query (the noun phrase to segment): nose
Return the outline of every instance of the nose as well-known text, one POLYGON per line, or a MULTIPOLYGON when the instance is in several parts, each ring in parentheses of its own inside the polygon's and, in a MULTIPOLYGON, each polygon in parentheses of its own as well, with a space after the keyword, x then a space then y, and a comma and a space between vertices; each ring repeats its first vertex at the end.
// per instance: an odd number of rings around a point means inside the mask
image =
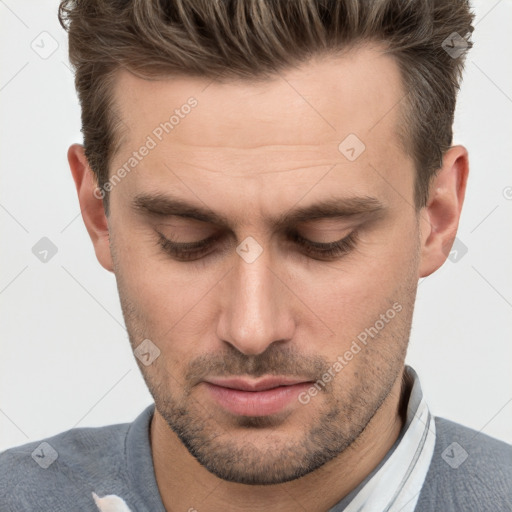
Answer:
POLYGON ((279 268, 272 264, 267 251, 263 252, 257 259, 249 263, 242 258, 236 257, 235 268, 229 273, 218 292, 224 294, 221 301, 222 306, 217 333, 220 339, 230 344, 239 351, 247 355, 257 355, 262 353, 273 343, 289 341, 293 336, 293 332, 295 327, 292 313, 290 292, 279 276, 279 268))

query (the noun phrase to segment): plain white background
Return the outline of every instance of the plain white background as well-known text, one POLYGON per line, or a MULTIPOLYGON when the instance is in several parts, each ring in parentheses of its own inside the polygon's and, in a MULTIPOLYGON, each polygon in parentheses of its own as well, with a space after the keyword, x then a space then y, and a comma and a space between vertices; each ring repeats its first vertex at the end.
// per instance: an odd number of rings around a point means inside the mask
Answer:
MULTIPOLYGON (((0 140, 1 176, 0 199, 1 251, 0 295, 2 331, 0 357, 0 450, 77 427, 96 426, 131 421, 152 401, 131 352, 121 313, 114 276, 99 266, 82 220, 65 152, 72 142, 81 142, 79 110, 67 57, 67 36, 56 20, 57 1, 0 0, 0 31, 2 35, 0 75, 1 129, 0 140), (42 263, 31 250, 42 237, 49 237, 58 251, 47 263, 42 263)), ((432 412, 512 443, 512 274, 510 266, 512 259, 512 180, 510 153, 512 126, 512 36, 509 26, 512 15, 511 0, 474 2, 477 18, 471 51, 456 113, 455 140, 469 149, 471 166, 468 188, 458 236, 468 251, 420 283, 407 362, 416 369, 432 412)))

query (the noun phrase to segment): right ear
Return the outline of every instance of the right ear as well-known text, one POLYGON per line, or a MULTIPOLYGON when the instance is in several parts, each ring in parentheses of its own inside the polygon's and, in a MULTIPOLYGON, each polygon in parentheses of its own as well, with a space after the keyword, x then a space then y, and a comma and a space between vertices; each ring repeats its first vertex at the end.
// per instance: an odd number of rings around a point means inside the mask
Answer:
POLYGON ((80 144, 74 144, 69 147, 67 157, 77 191, 82 217, 93 244, 98 262, 107 270, 113 272, 113 265, 110 248, 108 222, 103 205, 102 194, 105 192, 97 188, 97 181, 93 172, 89 165, 84 151, 84 147, 80 144))

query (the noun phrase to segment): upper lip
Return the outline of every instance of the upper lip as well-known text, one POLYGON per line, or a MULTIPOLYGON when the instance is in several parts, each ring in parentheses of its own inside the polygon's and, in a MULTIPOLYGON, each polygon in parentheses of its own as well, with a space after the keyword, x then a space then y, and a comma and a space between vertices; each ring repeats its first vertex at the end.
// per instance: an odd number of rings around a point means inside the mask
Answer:
POLYGON ((311 382, 307 379, 288 377, 270 376, 255 380, 251 380, 240 378, 210 378, 205 381, 208 383, 227 388, 245 391, 263 391, 275 388, 281 386, 288 386, 302 383, 311 382))

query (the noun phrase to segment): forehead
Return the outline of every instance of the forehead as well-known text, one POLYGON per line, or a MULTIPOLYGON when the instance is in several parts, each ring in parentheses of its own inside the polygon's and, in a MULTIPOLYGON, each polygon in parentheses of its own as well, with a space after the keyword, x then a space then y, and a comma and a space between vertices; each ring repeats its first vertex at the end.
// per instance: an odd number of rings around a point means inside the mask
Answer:
MULTIPOLYGON (((165 121, 191 97, 197 98, 199 108, 194 109, 194 123, 183 123, 173 136, 186 138, 192 133, 211 145, 225 145, 224 135, 229 134, 233 146, 246 144, 249 136, 254 138, 254 144, 267 144, 270 138, 277 144, 291 144, 329 135, 339 136, 347 132, 365 132, 370 129, 369 122, 377 123, 404 95, 398 66, 393 57, 385 54, 378 46, 361 46, 337 55, 314 56, 297 68, 283 71, 266 81, 234 80, 221 83, 207 78, 177 76, 162 80, 143 80, 124 70, 118 73, 114 94, 115 102, 128 129, 129 140, 135 142, 159 119, 165 121), (265 128, 275 127, 277 122, 278 127, 295 129, 279 132, 277 140, 274 133, 267 135, 265 128), (304 123, 301 130, 297 129, 300 122, 304 123)), ((394 119, 398 109, 390 113, 388 121, 394 119)))
POLYGON ((134 190, 158 190, 179 182, 180 175, 185 176, 197 187, 199 182, 212 184, 218 179, 245 179, 261 185, 261 190, 290 183, 290 179, 306 181, 322 175, 333 166, 340 170, 335 177, 332 173, 322 184, 329 190, 331 180, 342 179, 348 188, 360 188, 365 179, 373 177, 376 171, 384 174, 395 173, 407 163, 407 172, 411 171, 411 163, 400 146, 397 131, 400 120, 401 101, 405 96, 398 66, 394 59, 375 46, 362 46, 338 55, 317 56, 295 68, 284 71, 265 81, 235 80, 221 83, 203 78, 176 76, 163 80, 143 80, 125 71, 119 73, 115 87, 114 98, 125 127, 125 136, 120 149, 113 159, 110 171, 126 163, 132 154, 151 138, 155 145, 137 164, 137 171, 130 173, 126 186, 134 190), (340 151, 339 145, 354 133, 364 146, 363 156, 352 162, 340 151))

